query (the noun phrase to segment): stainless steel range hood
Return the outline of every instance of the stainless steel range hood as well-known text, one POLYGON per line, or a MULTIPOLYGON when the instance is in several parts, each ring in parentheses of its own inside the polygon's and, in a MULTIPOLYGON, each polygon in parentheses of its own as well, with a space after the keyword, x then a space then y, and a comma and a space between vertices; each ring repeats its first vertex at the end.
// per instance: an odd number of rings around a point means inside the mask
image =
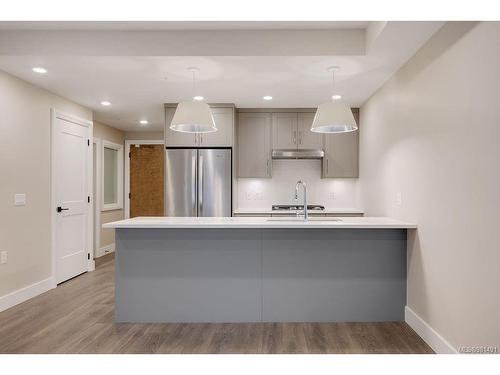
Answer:
POLYGON ((302 150, 292 149, 277 149, 272 151, 272 158, 275 159, 322 159, 324 156, 324 151, 320 149, 306 149, 302 150))

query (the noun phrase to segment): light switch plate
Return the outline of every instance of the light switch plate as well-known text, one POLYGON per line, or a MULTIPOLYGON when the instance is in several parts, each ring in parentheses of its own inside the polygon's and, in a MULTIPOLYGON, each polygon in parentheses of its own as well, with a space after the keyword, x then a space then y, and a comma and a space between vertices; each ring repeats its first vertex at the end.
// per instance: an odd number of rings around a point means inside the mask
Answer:
POLYGON ((0 264, 4 264, 7 263, 7 251, 0 251, 0 264))
POLYGON ((22 193, 24 194, 15 194, 14 198, 14 202, 15 206, 24 206, 26 203, 26 194, 22 193))

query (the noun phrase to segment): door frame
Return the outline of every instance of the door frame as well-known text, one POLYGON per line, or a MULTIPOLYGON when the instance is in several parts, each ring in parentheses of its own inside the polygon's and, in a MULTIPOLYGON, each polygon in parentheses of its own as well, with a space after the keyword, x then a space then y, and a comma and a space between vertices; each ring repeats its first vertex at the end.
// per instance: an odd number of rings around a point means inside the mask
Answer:
MULTIPOLYGON (((102 143, 101 138, 93 137, 93 144, 95 148, 95 152, 96 158, 95 162, 96 168, 95 174, 96 178, 95 185, 95 195, 93 198, 94 203, 93 207, 92 212, 96 219, 94 223, 93 229, 95 233, 95 237, 92 243, 93 246, 97 243, 98 248, 95 250, 99 251, 100 247, 100 242, 101 222, 100 218, 101 214, 101 203, 102 169, 102 143)), ((95 257, 95 253, 91 256, 95 257)), ((95 267, 95 261, 94 264, 95 267)))
POLYGON ((100 176, 101 180, 100 193, 102 198, 100 207, 101 211, 108 211, 123 210, 123 161, 124 157, 123 152, 123 144, 113 142, 102 138, 101 147, 101 174, 100 176), (104 166, 105 158, 104 149, 106 148, 111 149, 117 152, 117 199, 116 203, 105 204, 104 200, 104 175, 105 171, 104 166))
MULTIPOLYGON (((90 141, 93 137, 93 122, 89 120, 83 119, 60 111, 51 107, 51 119, 50 169, 50 204, 51 236, 52 270, 51 274, 53 287, 57 287, 57 276, 56 261, 57 257, 56 240, 56 194, 55 190, 56 178, 56 166, 54 154, 54 149, 56 132, 54 131, 55 123, 57 118, 77 124, 88 128, 88 140, 90 141)), ((87 195, 91 197, 90 202, 87 206, 87 250, 90 254, 90 258, 87 262, 87 272, 95 270, 95 264, 93 254, 93 213, 94 199, 92 191, 93 183, 93 142, 87 149, 87 195), (92 244, 92 250, 88 247, 92 244)))
POLYGON ((124 180, 125 178, 124 185, 124 218, 126 219, 130 218, 130 201, 129 197, 130 191, 130 149, 131 145, 137 144, 144 145, 165 145, 164 140, 125 140, 125 161, 124 180))

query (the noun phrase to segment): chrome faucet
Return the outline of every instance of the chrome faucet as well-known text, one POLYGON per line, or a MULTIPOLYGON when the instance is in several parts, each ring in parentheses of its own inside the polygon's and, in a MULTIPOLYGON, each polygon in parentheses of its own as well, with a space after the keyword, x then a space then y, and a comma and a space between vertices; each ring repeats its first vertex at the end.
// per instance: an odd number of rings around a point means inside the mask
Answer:
POLYGON ((307 190, 305 182, 304 182, 300 180, 296 183, 295 190, 295 200, 298 200, 298 193, 299 185, 302 185, 303 189, 304 203, 303 202, 304 212, 304 220, 308 220, 307 201, 307 190))

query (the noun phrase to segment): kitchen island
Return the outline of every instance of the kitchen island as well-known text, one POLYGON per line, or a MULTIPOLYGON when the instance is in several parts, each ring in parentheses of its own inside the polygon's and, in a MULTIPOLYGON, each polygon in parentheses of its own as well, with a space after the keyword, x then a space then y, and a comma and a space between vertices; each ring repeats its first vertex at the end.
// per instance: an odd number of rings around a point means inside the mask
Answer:
POLYGON ((116 298, 115 321, 120 322, 275 322, 395 321, 403 320, 406 300, 406 248, 407 230, 414 230, 416 225, 387 218, 367 217, 311 218, 307 221, 291 218, 249 217, 218 218, 198 217, 151 217, 130 219, 104 224, 103 228, 116 228, 116 298))

